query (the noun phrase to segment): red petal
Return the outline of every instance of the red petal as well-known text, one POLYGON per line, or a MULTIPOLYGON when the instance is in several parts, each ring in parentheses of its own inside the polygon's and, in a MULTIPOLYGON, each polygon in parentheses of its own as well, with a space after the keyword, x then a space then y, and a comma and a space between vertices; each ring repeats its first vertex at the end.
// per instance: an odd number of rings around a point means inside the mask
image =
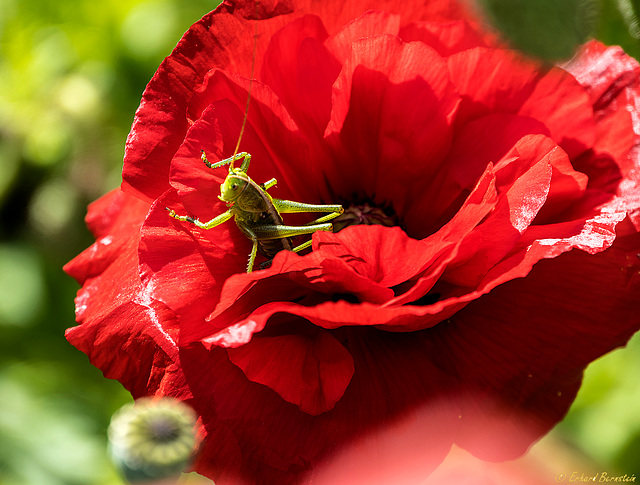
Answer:
POLYGON ((328 35, 321 20, 315 16, 307 15, 290 23, 274 35, 265 54, 262 71, 262 78, 275 92, 301 128, 316 138, 320 138, 329 119, 331 108, 331 87, 340 70, 340 65, 323 44, 328 35))
POLYGON ((542 121, 549 129, 552 137, 567 153, 572 159, 593 145, 595 141, 595 123, 591 106, 587 93, 574 79, 558 68, 553 68, 541 78, 530 95, 520 108, 519 113, 542 121))
POLYGON ((496 289, 473 303, 451 319, 456 330, 443 335, 442 348, 450 348, 456 357, 454 363, 472 400, 467 402, 463 411, 464 431, 456 442, 481 458, 495 460, 512 459, 525 451, 529 445, 562 418, 575 396, 584 367, 599 356, 626 342, 640 324, 640 315, 637 311, 637 296, 640 289, 640 263, 636 254, 640 244, 639 234, 617 240, 610 249, 596 255, 575 251, 536 265, 527 278, 513 281, 496 289), (498 425, 489 433, 486 424, 498 425), (520 435, 522 428, 530 432, 525 436, 520 435), (487 421, 494 411, 502 412, 487 421))
MULTIPOLYGON (((358 442, 359 438, 368 436, 377 444, 376 434, 384 434, 387 426, 416 421, 421 430, 429 430, 429 438, 424 444, 423 471, 426 475, 440 462, 448 450, 455 434, 459 413, 458 403, 453 393, 455 380, 433 365, 426 348, 427 334, 391 335, 371 329, 345 329, 339 333, 330 333, 351 353, 355 366, 355 372, 343 396, 332 409, 317 416, 303 412, 266 386, 251 382, 241 370, 229 361, 226 350, 218 348, 207 351, 199 345, 182 349, 181 360, 190 388, 194 394, 193 403, 206 424, 223 425, 235 435, 235 440, 228 440, 230 446, 240 445, 244 461, 238 472, 250 483, 270 483, 287 484, 300 483, 309 471, 325 461, 327 456, 358 442)), ((219 483, 217 474, 235 465, 223 462, 225 456, 210 455, 208 469, 213 471, 212 477, 219 483)), ((217 433, 212 425, 207 441, 215 444, 227 435, 217 433)), ((404 443, 396 441, 401 450, 411 453, 414 440, 404 443)))
POLYGON ((286 321, 286 325, 292 332, 282 333, 281 324, 276 326, 276 335, 258 335, 246 345, 228 350, 229 360, 242 369, 249 380, 266 385, 278 393, 284 400, 296 405, 304 412, 314 415, 318 415, 333 408, 337 401, 341 399, 354 371, 353 360, 349 352, 327 331, 311 326, 302 319, 293 318, 286 321))
POLYGON ((548 134, 546 127, 537 120, 516 115, 504 114, 491 114, 468 123, 457 130, 448 155, 431 182, 429 189, 420 194, 413 202, 407 213, 407 229, 411 235, 423 237, 433 232, 452 218, 459 209, 461 202, 478 182, 489 163, 497 163, 526 135, 539 133, 548 134))
MULTIPOLYGON (((201 200, 199 211, 207 209, 205 204, 210 204, 212 191, 216 192, 212 198, 216 200, 220 190, 214 183, 219 185, 228 172, 227 167, 214 171, 206 167, 201 160, 201 150, 205 150, 210 163, 232 156, 240 134, 249 86, 249 81, 217 70, 212 72, 207 77, 197 101, 192 102, 190 108, 197 112, 203 110, 186 135, 183 144, 177 152, 172 162, 171 173, 171 182, 187 204, 192 203, 191 209, 196 210, 195 198, 201 200)), ((280 198, 291 198, 312 203, 315 199, 309 190, 302 191, 303 187, 310 188, 309 180, 317 179, 319 167, 305 162, 310 158, 311 145, 301 134, 296 125, 271 89, 262 83, 254 82, 252 88, 251 101, 247 122, 239 150, 248 152, 252 155, 249 176, 260 183, 275 176, 280 186, 272 191, 280 198)))
POLYGON ((327 47, 342 65, 351 57, 354 42, 360 39, 376 35, 387 34, 397 36, 400 26, 400 16, 392 14, 387 11, 377 10, 370 10, 344 25, 340 31, 327 40, 327 47))
POLYGON ((591 102, 596 112, 606 109, 622 91, 631 87, 637 87, 640 68, 637 61, 629 56, 618 46, 608 47, 596 41, 591 41, 584 45, 576 57, 564 66, 586 90, 589 94, 591 102))
POLYGON ((458 99, 449 81, 443 60, 431 48, 419 43, 405 44, 396 37, 382 35, 370 37, 354 42, 352 52, 334 86, 332 118, 324 135, 336 154, 327 164, 325 171, 332 182, 332 187, 337 194, 349 194, 359 191, 375 195, 380 201, 393 200, 395 212, 401 215, 409 203, 419 191, 410 188, 425 186, 419 181, 428 181, 448 149, 451 138, 451 121, 457 107, 458 99), (398 118, 398 105, 413 107, 398 118), (394 174, 393 177, 379 177, 379 173, 394 174))
POLYGON ((109 267, 123 251, 138 243, 136 238, 131 239, 131 234, 136 234, 149 208, 149 204, 134 197, 127 195, 117 188, 91 204, 86 217, 87 224, 97 240, 93 245, 64 266, 63 270, 76 279, 80 284, 84 284, 85 280, 99 275, 109 267))
POLYGON ((523 59, 508 51, 492 49, 477 48, 461 52, 449 57, 449 68, 452 80, 465 100, 461 107, 461 115, 462 120, 473 119, 492 112, 505 112, 516 113, 539 120, 548 127, 554 140, 573 157, 593 145, 595 138, 595 125, 593 119, 591 104, 585 91, 573 78, 559 69, 554 68, 545 73, 539 66, 523 59))
POLYGON ((596 145, 598 155, 580 160, 579 169, 588 173, 590 178, 599 182, 595 187, 608 192, 613 188, 619 196, 625 200, 631 219, 636 228, 640 228, 640 173, 637 147, 640 143, 640 127, 637 114, 640 106, 640 82, 639 77, 640 67, 635 59, 630 58, 618 47, 606 47, 596 41, 592 41, 585 45, 577 57, 566 67, 589 92, 598 122, 598 139, 596 145), (611 177, 613 162, 617 165, 619 172, 618 177, 611 177), (602 173, 608 174, 608 179, 603 180, 602 173), (622 184, 618 184, 623 177, 627 179, 622 184), (601 168, 606 162, 606 170, 601 168))
POLYGON ((322 18, 328 31, 332 35, 351 21, 371 10, 389 12, 400 15, 402 24, 424 20, 437 21, 445 21, 458 20, 462 18, 471 18, 469 9, 461 2, 454 0, 431 0, 427 3, 416 1, 410 1, 399 4, 396 0, 355 0, 348 2, 316 2, 312 1, 296 2, 296 9, 305 12, 310 11, 322 18))
POLYGON ((516 114, 524 102, 533 91, 543 74, 540 70, 540 66, 525 60, 510 51, 484 48, 474 48, 454 54, 447 59, 451 79, 458 91, 465 99, 461 106, 459 116, 465 121, 492 113, 503 112, 516 114))
POLYGON ((528 166, 532 167, 520 176, 501 194, 494 210, 478 228, 469 235, 462 245, 457 258, 447 270, 444 277, 447 281, 463 287, 476 287, 485 274, 514 247, 546 201, 550 186, 552 171, 550 158, 567 156, 555 145, 540 158, 534 155, 533 160, 529 159, 527 151, 538 151, 540 146, 531 139, 536 137, 531 137, 519 146, 523 158, 506 160, 510 162, 504 169, 500 162, 494 170, 499 181, 503 172, 515 165, 521 170, 528 166))
POLYGON ((230 221, 208 231, 195 228, 189 224, 171 219, 164 207, 169 207, 182 214, 186 214, 174 192, 168 191, 152 208, 141 230, 142 236, 140 244, 140 276, 150 297, 162 301, 175 312, 183 323, 181 331, 187 334, 193 326, 198 326, 215 305, 224 280, 231 274, 244 271, 250 243, 230 221))
POLYGON ((420 406, 399 418, 377 428, 336 451, 329 459, 315 467, 308 482, 317 485, 369 485, 377 483, 406 485, 425 483, 426 477, 439 466, 448 450, 436 442, 436 436, 447 435, 446 427, 451 425, 451 409, 454 404, 445 398, 439 406, 431 402, 425 406, 420 406))
POLYGON ((152 394, 156 392, 184 398, 188 397, 188 392, 181 381, 181 373, 178 360, 177 327, 174 315, 162 304, 151 299, 141 285, 137 270, 137 253, 140 227, 149 205, 118 190, 107 195, 91 206, 87 219, 98 235, 107 230, 112 231, 100 239, 90 248, 65 267, 73 275, 84 284, 76 300, 76 314, 79 325, 67 330, 66 337, 76 347, 88 355, 92 363, 103 371, 107 377, 120 380, 136 397, 152 394))
POLYGON ((92 364, 102 370, 106 378, 119 380, 136 398, 151 395, 168 395, 184 399, 191 397, 184 383, 178 357, 177 336, 178 326, 172 313, 165 307, 157 302, 144 303, 131 301, 135 296, 143 291, 141 287, 121 287, 114 303, 108 303, 101 299, 109 296, 102 290, 109 285, 119 285, 123 283, 123 274, 106 274, 97 282, 92 283, 91 287, 81 291, 78 302, 91 306, 91 312, 85 312, 81 325, 68 329, 65 334, 68 341, 88 356, 92 364), (96 291, 98 285, 103 287, 96 291))
POLYGON ((399 35, 405 42, 414 41, 420 41, 425 43, 433 48, 442 56, 448 56, 464 50, 476 47, 481 47, 486 45, 482 35, 475 30, 468 22, 459 20, 447 22, 438 22, 428 21, 412 23, 402 28, 399 35))
MULTIPOLYGON (((253 54, 254 36, 254 22, 246 17, 258 16, 263 19, 258 23, 261 35, 257 36, 259 60, 272 33, 286 23, 287 19, 282 10, 274 13, 273 6, 266 1, 261 3, 260 9, 224 3, 197 22, 187 31, 170 56, 165 59, 147 86, 136 114, 126 145, 123 174, 123 190, 151 201, 159 197, 169 188, 168 177, 171 159, 183 140, 188 128, 187 108, 198 87, 203 81, 207 72, 214 68, 229 69, 246 78, 250 77, 253 54)), ((260 64, 254 73, 258 76, 260 64)))

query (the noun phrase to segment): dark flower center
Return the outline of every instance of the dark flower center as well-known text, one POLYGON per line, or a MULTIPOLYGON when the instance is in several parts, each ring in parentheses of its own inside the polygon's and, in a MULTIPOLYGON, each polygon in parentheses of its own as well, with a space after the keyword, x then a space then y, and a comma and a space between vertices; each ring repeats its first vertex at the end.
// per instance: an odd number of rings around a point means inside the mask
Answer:
POLYGON ((178 422, 176 422, 167 416, 157 416, 147 422, 148 432, 152 440, 157 443, 168 443, 177 440, 180 436, 182 432, 178 422))
POLYGON ((378 206, 368 201, 361 202, 353 202, 349 205, 343 204, 345 208, 344 213, 332 221, 334 232, 338 232, 346 227, 353 225, 380 225, 390 227, 400 225, 400 221, 393 209, 389 204, 385 204, 378 206))

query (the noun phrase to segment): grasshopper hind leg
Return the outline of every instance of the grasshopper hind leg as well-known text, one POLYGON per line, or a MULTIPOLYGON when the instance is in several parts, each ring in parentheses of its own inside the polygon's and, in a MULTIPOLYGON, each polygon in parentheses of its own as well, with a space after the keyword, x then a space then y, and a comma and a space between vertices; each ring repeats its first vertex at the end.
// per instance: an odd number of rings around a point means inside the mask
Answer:
MULTIPOLYGON (((336 218, 344 212, 342 205, 323 205, 309 204, 273 198, 273 202, 276 209, 279 213, 313 213, 322 212, 329 213, 301 226, 286 226, 284 225, 265 227, 260 228, 261 236, 266 238, 279 237, 291 237, 306 234, 311 234, 317 231, 333 231, 333 225, 327 222, 336 218)), ((311 246, 313 240, 309 240, 290 250, 297 253, 311 246)), ((273 259, 260 263, 258 267, 262 269, 266 268, 271 265, 273 259)), ((274 178, 264 184, 264 188, 269 188, 276 183, 274 178)))
MULTIPOLYGON (((279 226, 285 229, 285 232, 289 233, 293 229, 297 229, 296 234, 288 234, 291 236, 306 234, 311 234, 317 231, 331 231, 331 224, 319 224, 312 226, 301 226, 296 228, 289 226, 279 226)), ((312 246, 312 239, 310 239, 299 245, 292 248, 291 251, 295 253, 298 253, 312 246)), ((258 265, 259 269, 264 269, 268 267, 272 264, 273 258, 263 262, 258 265)))
POLYGON ((343 214, 344 210, 342 206, 340 205, 309 204, 286 200, 278 199, 273 198, 274 205, 279 213, 316 213, 320 212, 329 213, 306 224, 308 226, 315 225, 329 221, 343 214))

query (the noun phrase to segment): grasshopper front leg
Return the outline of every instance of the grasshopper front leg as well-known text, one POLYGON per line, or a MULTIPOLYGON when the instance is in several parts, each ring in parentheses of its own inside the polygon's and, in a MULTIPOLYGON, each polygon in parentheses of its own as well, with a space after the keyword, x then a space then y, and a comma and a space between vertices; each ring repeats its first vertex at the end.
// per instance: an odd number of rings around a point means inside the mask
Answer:
POLYGON ((219 215, 207 222, 202 222, 197 219, 190 216, 183 216, 177 215, 175 211, 167 207, 166 209, 171 217, 178 220, 191 223, 200 228, 208 230, 221 224, 233 217, 233 213, 229 210, 219 215))
POLYGON ((242 159, 243 161, 241 165, 240 170, 246 173, 249 167, 251 159, 251 155, 246 152, 242 152, 238 153, 233 156, 219 161, 220 162, 213 163, 209 162, 206 155, 205 151, 201 149, 201 158, 205 165, 210 168, 215 169, 223 166, 229 164, 233 167, 233 163, 238 160, 242 159))

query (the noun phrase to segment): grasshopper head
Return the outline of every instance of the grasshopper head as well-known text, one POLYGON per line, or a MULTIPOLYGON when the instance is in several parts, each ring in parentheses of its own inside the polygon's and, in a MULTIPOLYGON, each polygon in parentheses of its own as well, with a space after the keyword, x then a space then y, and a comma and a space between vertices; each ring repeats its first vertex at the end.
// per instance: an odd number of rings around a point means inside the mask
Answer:
POLYGON ((220 188, 221 192, 220 199, 225 202, 235 202, 242 193, 248 184, 247 176, 239 169, 235 169, 234 172, 230 172, 223 183, 220 188))

